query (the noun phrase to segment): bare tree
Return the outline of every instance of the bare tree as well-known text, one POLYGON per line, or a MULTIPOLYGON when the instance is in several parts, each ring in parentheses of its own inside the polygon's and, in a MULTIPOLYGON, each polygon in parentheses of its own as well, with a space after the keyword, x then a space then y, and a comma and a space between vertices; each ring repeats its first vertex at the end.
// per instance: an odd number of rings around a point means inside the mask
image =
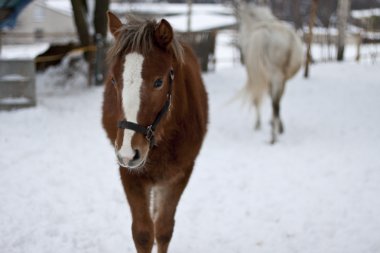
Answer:
POLYGON ((344 57, 345 40, 346 38, 347 23, 349 15, 351 0, 338 0, 337 17, 337 27, 338 31, 337 46, 337 60, 339 61, 343 61, 344 57))
POLYGON ((313 27, 315 23, 316 16, 318 7, 318 0, 313 0, 312 3, 310 14, 309 25, 309 34, 307 42, 306 62, 305 67, 304 77, 307 78, 308 78, 309 74, 309 66, 311 62, 311 46, 313 38, 313 27))
POLYGON ((90 15, 87 0, 71 0, 72 8, 73 6, 74 19, 77 29, 79 40, 82 47, 86 48, 85 53, 85 58, 89 64, 89 85, 92 84, 93 77, 95 77, 96 84, 101 84, 103 80, 104 74, 106 70, 103 62, 104 56, 105 58, 104 46, 107 33, 107 21, 106 12, 108 9, 110 0, 98 0, 94 1, 95 5, 93 20, 94 34, 91 34, 90 29, 90 25, 88 21, 90 15), (95 44, 97 45, 96 56, 90 46, 95 44))
POLYGON ((73 9, 74 19, 76 26, 79 39, 80 42, 82 46, 86 46, 90 45, 91 42, 89 30, 87 19, 88 8, 86 0, 71 0, 72 5, 73 9))
POLYGON ((294 19, 294 25, 296 30, 301 29, 302 29, 302 19, 300 11, 300 0, 295 0, 293 1, 292 2, 292 12, 294 19))
POLYGON ((109 7, 109 4, 110 0, 96 0, 96 3, 94 13, 94 19, 93 21, 95 30, 95 34, 101 34, 104 39, 107 35, 107 18, 106 13, 109 7))

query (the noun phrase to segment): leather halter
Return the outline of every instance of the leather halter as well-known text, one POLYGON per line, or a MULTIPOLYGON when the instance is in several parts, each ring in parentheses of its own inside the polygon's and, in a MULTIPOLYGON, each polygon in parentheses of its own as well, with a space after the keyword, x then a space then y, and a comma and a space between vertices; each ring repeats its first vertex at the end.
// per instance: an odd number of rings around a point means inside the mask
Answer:
POLYGON ((148 141, 150 145, 150 149, 151 148, 156 145, 154 136, 155 132, 156 129, 163 116, 166 114, 169 109, 171 102, 172 85, 174 77, 174 72, 172 68, 169 73, 169 89, 167 95, 167 97, 165 103, 160 111, 151 125, 145 127, 136 123, 125 120, 118 121, 118 125, 117 123, 118 128, 125 129, 133 130, 134 131, 143 134, 148 141))

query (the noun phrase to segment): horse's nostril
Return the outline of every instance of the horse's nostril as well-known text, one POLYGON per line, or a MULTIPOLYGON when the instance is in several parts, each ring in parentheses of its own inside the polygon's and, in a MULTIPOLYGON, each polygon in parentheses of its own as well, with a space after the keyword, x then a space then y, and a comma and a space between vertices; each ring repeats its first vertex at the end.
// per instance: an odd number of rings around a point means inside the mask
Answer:
POLYGON ((132 160, 135 161, 140 159, 140 153, 138 149, 133 150, 135 151, 135 154, 132 160))

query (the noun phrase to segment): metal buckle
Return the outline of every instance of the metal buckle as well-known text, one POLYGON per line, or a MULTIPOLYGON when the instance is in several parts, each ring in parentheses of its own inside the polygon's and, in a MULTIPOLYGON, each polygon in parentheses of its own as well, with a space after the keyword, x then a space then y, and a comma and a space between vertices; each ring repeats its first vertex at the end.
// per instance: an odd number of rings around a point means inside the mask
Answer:
POLYGON ((149 142, 151 141, 154 135, 154 131, 152 129, 152 125, 151 125, 147 127, 146 138, 149 142))

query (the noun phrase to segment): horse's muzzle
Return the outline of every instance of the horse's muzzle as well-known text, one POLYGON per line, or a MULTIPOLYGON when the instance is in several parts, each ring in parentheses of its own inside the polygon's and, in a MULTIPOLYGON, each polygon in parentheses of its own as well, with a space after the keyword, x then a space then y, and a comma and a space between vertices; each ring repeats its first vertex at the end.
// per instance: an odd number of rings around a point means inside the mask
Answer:
POLYGON ((116 153, 118 164, 122 167, 130 169, 138 169, 142 167, 145 163, 145 157, 142 156, 139 150, 135 150, 135 154, 133 158, 132 159, 124 158, 117 152, 116 153))

